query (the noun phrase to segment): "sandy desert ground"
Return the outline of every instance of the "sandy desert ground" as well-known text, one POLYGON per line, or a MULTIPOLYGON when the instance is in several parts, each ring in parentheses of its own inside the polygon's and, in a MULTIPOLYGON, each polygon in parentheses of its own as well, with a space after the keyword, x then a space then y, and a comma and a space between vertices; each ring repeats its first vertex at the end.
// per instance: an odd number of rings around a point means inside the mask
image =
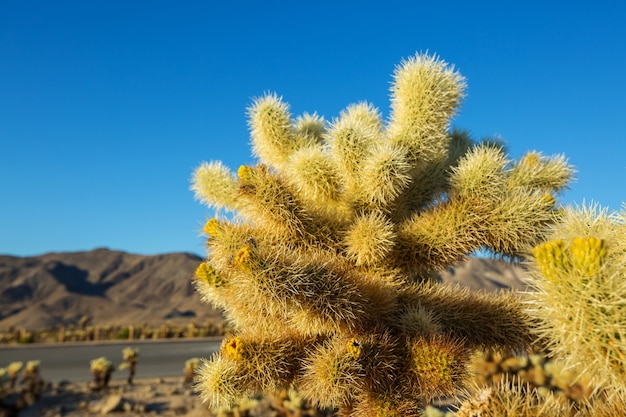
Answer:
MULTIPOLYGON (((17 417, 92 417, 105 415, 116 416, 181 416, 194 417, 261 416, 265 417, 276 416, 325 416, 331 413, 312 409, 303 404, 300 398, 287 396, 253 400, 238 409, 228 410, 209 410, 194 391, 192 385, 183 383, 182 377, 137 379, 132 386, 128 386, 125 380, 114 380, 110 382, 108 390, 103 392, 94 392, 89 389, 89 382, 74 383, 64 382, 56 384, 48 384, 42 396, 38 402, 22 410, 17 417)), ((0 411, 0 416, 5 417, 13 415, 10 411, 0 411)))

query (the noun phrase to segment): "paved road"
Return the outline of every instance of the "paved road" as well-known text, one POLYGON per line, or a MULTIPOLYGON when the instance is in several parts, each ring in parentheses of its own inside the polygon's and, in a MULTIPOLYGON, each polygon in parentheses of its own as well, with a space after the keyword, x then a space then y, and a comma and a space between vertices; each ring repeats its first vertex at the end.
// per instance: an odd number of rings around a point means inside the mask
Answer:
MULTIPOLYGON (((212 352, 219 350, 222 338, 204 338, 189 340, 182 339, 162 341, 106 342, 99 343, 61 344, 42 344, 15 346, 0 346, 0 367, 4 367, 14 361, 41 360, 40 371, 43 378, 47 381, 58 382, 62 380, 68 380, 74 382, 91 380, 90 361, 101 356, 107 357, 117 368, 122 362, 122 349, 128 346, 139 348, 139 360, 135 379, 144 378, 176 376, 183 377, 183 369, 185 361, 193 357, 210 357, 212 352)), ((112 375, 112 380, 126 379, 128 370, 116 370, 112 375)))

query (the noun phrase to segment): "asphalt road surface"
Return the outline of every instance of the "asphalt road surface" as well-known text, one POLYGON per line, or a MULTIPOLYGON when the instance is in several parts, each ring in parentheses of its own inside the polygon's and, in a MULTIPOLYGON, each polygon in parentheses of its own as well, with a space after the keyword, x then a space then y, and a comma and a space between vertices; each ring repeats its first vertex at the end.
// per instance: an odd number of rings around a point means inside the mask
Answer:
POLYGON ((204 338, 190 340, 181 339, 158 341, 147 341, 84 343, 42 344, 11 346, 0 346, 0 367, 6 367, 10 362, 19 361, 26 362, 32 360, 41 360, 40 371, 43 380, 57 382, 64 380, 75 382, 91 380, 90 367, 90 361, 99 357, 104 356, 114 364, 116 368, 112 375, 112 380, 126 379, 128 375, 128 370, 117 370, 122 361, 122 349, 126 347, 139 348, 139 359, 137 365, 135 379, 177 376, 183 377, 183 370, 185 361, 194 357, 209 358, 213 352, 219 350, 222 338, 204 338))

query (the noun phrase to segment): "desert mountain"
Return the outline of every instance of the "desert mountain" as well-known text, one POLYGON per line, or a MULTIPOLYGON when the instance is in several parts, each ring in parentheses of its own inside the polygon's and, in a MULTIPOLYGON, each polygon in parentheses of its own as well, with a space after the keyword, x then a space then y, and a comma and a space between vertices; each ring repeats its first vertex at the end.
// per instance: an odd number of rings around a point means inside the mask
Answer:
POLYGON ((201 259, 195 255, 186 253, 175 253, 152 256, 137 255, 103 248, 85 252, 52 253, 31 257, 0 256, 0 329, 5 329, 12 325, 29 329, 52 328, 59 324, 75 324, 80 317, 84 315, 91 318, 91 322, 98 325, 115 324, 161 324, 168 320, 173 323, 194 321, 201 323, 210 318, 220 318, 220 313, 202 302, 194 289, 191 278, 201 259))
POLYGON ((528 278, 528 271, 522 266, 507 262, 486 258, 470 258, 469 260, 453 268, 448 269, 441 274, 442 281, 454 285, 466 286, 473 290, 485 290, 490 291, 505 290, 524 291, 528 290, 527 280, 528 278))
MULTIPOLYGON (((57 325, 75 324, 83 316, 91 317, 91 324, 101 325, 112 324, 161 324, 168 320, 174 323, 185 323, 192 320, 202 324, 209 319, 220 319, 220 313, 201 301, 193 286, 191 278, 201 259, 196 255, 185 253, 174 253, 151 256, 145 256, 100 248, 84 252, 52 253, 31 257, 0 256, 0 329, 6 329, 10 326, 23 327, 28 329, 53 328, 57 325)), ((472 259, 464 264, 444 272, 442 276, 443 281, 468 286, 473 289, 523 288, 524 272, 522 268, 486 259, 472 259)))

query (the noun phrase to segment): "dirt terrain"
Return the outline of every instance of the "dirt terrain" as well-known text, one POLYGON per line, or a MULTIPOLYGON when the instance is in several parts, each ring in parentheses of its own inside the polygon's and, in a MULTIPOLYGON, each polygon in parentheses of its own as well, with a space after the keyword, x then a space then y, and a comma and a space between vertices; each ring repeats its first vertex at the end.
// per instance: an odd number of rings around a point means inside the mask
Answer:
MULTIPOLYGON (((261 417, 280 416, 331 416, 331 411, 316 410, 303 403, 302 399, 292 394, 287 393, 282 397, 254 399, 232 410, 210 410, 202 402, 200 398, 194 391, 192 385, 183 383, 181 378, 171 377, 165 378, 136 380, 132 386, 127 385, 125 380, 113 380, 109 385, 109 389, 102 392, 92 392, 88 382, 77 383, 63 382, 56 384, 48 384, 38 402, 22 410, 16 416, 21 417, 93 417, 105 415, 118 416, 176 416, 199 417, 257 416, 261 417)), ((0 416, 9 417, 12 413, 6 410, 4 415, 0 407, 0 416)))

